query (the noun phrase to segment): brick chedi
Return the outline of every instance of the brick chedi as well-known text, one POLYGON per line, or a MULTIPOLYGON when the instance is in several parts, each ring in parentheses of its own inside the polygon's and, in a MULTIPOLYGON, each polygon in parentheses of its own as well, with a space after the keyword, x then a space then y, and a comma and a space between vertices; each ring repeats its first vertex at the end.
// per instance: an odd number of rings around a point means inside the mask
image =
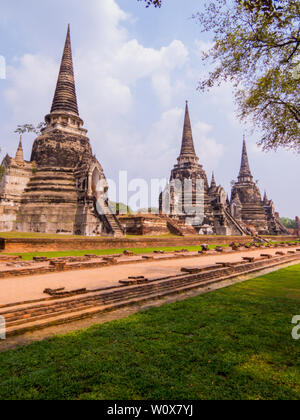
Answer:
MULTIPOLYGON (((92 152, 91 147, 83 121, 79 116, 74 77, 70 33, 69 26, 55 92, 50 114, 45 117, 45 126, 42 130, 41 135, 34 141, 30 162, 23 163, 27 176, 20 184, 17 210, 12 228, 22 232, 35 232, 76 234, 93 236, 101 234, 119 236, 123 235, 122 229, 117 219, 112 213, 108 204, 107 192, 108 188, 102 167, 92 152)), ((22 153, 18 150, 14 165, 21 165, 22 153)), ((6 188, 10 187, 6 182, 6 188)))
POLYGON ((188 104, 186 104, 183 133, 182 140, 181 151, 176 164, 171 172, 170 182, 166 189, 160 198, 160 213, 168 214, 172 217, 191 225, 198 227, 204 224, 211 225, 213 221, 213 217, 207 193, 209 188, 206 174, 202 167, 199 163, 199 159, 195 152, 194 144, 191 125, 188 104), (194 211, 194 216, 191 215, 194 211))
POLYGON ((208 191, 209 187, 207 177, 202 165, 199 164, 199 159, 195 152, 194 142, 192 132, 188 103, 186 103, 186 107, 182 140, 181 151, 176 164, 171 172, 170 182, 172 187, 171 190, 171 213, 181 213, 180 218, 189 221, 193 220, 191 224, 195 226, 200 226, 204 224, 211 225, 213 221, 213 216, 208 195, 208 191), (178 181, 180 193, 176 197, 176 182, 178 181), (195 212, 195 217, 190 217, 188 213, 190 209, 195 212), (201 215, 205 218, 202 220, 198 220, 201 215), (201 189, 203 189, 203 197, 201 194, 201 189), (190 191, 186 190, 190 187, 190 191))
POLYGON ((187 102, 185 114, 181 150, 180 155, 177 160, 178 161, 171 172, 170 182, 160 197, 160 213, 169 215, 171 217, 194 227, 195 233, 227 235, 243 235, 248 233, 241 224, 232 217, 227 207, 226 194, 224 190, 221 186, 217 186, 214 175, 210 186, 209 186, 206 173, 203 168, 199 163, 199 159, 195 151, 188 105, 187 102))
POLYGON ((275 206, 273 200, 269 200, 267 196, 267 193, 265 191, 263 202, 263 206, 266 214, 268 226, 268 230, 269 234, 275 235, 286 234, 290 234, 290 232, 281 222, 279 213, 275 211, 275 206))
POLYGON ((2 163, 3 172, 1 176, 0 187, 0 232, 12 231, 16 229, 16 220, 19 209, 20 208, 22 195, 35 169, 35 164, 32 162, 27 162, 24 160, 23 153, 22 141, 20 137, 19 145, 14 159, 9 156, 7 154, 2 163))
POLYGON ((256 231, 260 234, 268 234, 268 227, 266 215, 262 203, 261 194, 258 187, 254 181, 250 168, 247 151, 246 142, 244 138, 243 146, 241 164, 238 180, 233 187, 231 199, 232 215, 239 220, 243 221, 255 231, 256 231))
POLYGON ((232 190, 230 207, 232 216, 241 223, 242 223, 254 234, 270 234, 274 235, 281 234, 288 234, 287 230, 280 222, 279 214, 275 212, 274 204, 272 200, 268 200, 266 193, 263 200, 258 185, 254 182, 250 168, 245 137, 243 143, 241 165, 238 180, 233 186, 232 190))

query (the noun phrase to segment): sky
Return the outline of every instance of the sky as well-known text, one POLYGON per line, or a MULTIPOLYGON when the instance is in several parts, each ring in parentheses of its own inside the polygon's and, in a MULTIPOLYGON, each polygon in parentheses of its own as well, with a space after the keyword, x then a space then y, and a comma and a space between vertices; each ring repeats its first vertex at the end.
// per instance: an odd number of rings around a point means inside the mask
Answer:
MULTIPOLYGON (((6 79, 0 78, 0 137, 1 159, 7 154, 14 155, 18 144, 18 135, 13 133, 19 124, 42 122, 50 110, 68 24, 70 22, 77 93, 80 115, 85 122, 94 152, 104 169, 106 177, 118 181, 119 171, 127 170, 129 180, 135 179, 168 178, 180 151, 185 103, 188 99, 196 151, 210 180, 213 169, 217 182, 230 194, 231 182, 239 173, 243 134, 246 133, 250 163, 254 178, 262 191, 266 190, 281 215, 293 218, 300 213, 300 198, 298 182, 300 178, 299 155, 290 151, 264 152, 256 146, 260 133, 238 120, 231 86, 225 83, 205 94, 197 90, 198 81, 209 73, 209 67, 202 62, 201 51, 206 50, 212 44, 212 34, 203 34, 192 15, 199 10, 199 0, 167 0, 161 9, 145 8, 143 3, 132 0, 25 0, 1 0, 0 27, 0 55, 6 60, 6 79)), ((25 158, 29 160, 34 136, 23 135, 25 158)))

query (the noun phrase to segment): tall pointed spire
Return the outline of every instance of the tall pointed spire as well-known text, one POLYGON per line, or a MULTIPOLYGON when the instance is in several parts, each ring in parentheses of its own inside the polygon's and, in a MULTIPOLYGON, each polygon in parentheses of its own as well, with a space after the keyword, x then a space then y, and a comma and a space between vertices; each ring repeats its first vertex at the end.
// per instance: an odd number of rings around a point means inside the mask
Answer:
POLYGON ((23 148, 22 143, 22 136, 20 136, 20 138, 18 148, 15 156, 15 160, 18 162, 23 162, 24 160, 23 148))
POLYGON ((269 202, 266 190, 264 193, 264 199, 263 200, 264 204, 267 204, 269 202))
POLYGON ((196 155, 195 151, 193 138, 191 124, 189 113, 188 101, 186 101, 185 119, 184 124, 183 134, 181 151, 180 156, 191 156, 191 154, 194 158, 196 155))
POLYGON ((60 111, 74 114, 79 116, 76 94, 73 66, 71 43, 70 30, 70 25, 68 25, 68 30, 63 54, 55 93, 51 110, 51 113, 60 111))
POLYGON ((239 175, 238 180, 239 178, 239 182, 249 182, 253 181, 253 177, 251 173, 248 157, 246 142, 245 136, 244 135, 243 144, 242 157, 241 162, 241 166, 239 175))
POLYGON ((218 186, 216 184, 214 172, 212 174, 211 188, 215 188, 218 186))

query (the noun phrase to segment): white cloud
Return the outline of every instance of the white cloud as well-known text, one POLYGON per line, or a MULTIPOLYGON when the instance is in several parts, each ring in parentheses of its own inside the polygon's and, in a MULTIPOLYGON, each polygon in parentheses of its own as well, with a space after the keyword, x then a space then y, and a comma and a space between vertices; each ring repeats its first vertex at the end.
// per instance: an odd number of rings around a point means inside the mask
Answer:
POLYGON ((258 144, 251 142, 252 143, 247 142, 248 151, 252 154, 256 154, 257 155, 262 156, 262 147, 258 146, 258 144))
MULTIPOLYGON (((156 177, 169 176, 172 169, 180 152, 183 126, 184 110, 179 108, 172 108, 162 114, 160 120, 154 123, 145 142, 139 142, 139 146, 137 150, 132 152, 135 157, 137 168, 140 168, 141 173, 156 177)), ((196 151, 200 159, 200 164, 202 164, 206 170, 212 170, 217 167, 224 154, 225 149, 223 145, 218 143, 215 138, 211 135, 212 126, 198 120, 193 126, 193 135, 196 151)))
POLYGON ((203 55, 203 53, 207 53, 214 45, 214 43, 209 41, 205 41, 200 39, 196 40, 195 41, 195 45, 196 49, 195 50, 196 54, 200 56, 201 58, 203 55))
POLYGON ((147 143, 152 144, 155 151, 154 158, 159 158, 161 155, 165 157, 169 155, 173 155, 177 157, 176 153, 179 155, 181 137, 180 136, 182 131, 184 110, 179 108, 175 108, 167 111, 163 113, 159 121, 153 124, 152 128, 149 133, 147 143))
POLYGON ((183 121, 184 109, 174 108, 162 113, 161 118, 151 126, 148 133, 145 137, 140 133, 135 130, 130 130, 128 126, 123 135, 116 137, 115 131, 111 134, 121 151, 117 164, 120 169, 128 169, 131 177, 137 177, 149 179, 154 178, 169 177, 171 169, 175 163, 180 151, 181 136, 183 121), (124 155, 131 157, 124 162, 124 155))
POLYGON ((194 134, 194 140, 196 144, 196 148, 198 155, 200 159, 200 163, 204 165, 204 168, 208 170, 212 170, 217 167, 224 153, 224 147, 222 144, 218 144, 216 140, 211 136, 212 126, 209 125, 203 122, 197 122, 195 125, 193 130, 194 134))
POLYGON ((4 93, 5 98, 8 104, 12 109, 14 117, 19 123, 31 121, 33 114, 37 119, 41 119, 51 109, 51 101, 54 91, 57 74, 57 66, 51 58, 44 56, 27 54, 19 59, 15 59, 14 65, 8 66, 7 72, 7 76, 10 86, 4 93))
MULTIPOLYGON (((144 27, 133 22, 135 18, 122 9, 126 2, 119 0, 90 0, 83 5, 82 1, 71 0, 45 2, 41 5, 34 0, 18 3, 5 0, 2 6, 0 21, 2 32, 6 33, 6 57, 9 64, 7 78, 0 86, 0 136, 3 153, 15 153, 18 141, 13 132, 17 124, 39 122, 50 109, 64 40, 60 29, 71 20, 74 61, 79 108, 92 142, 94 152, 102 163, 107 177, 116 177, 118 169, 129 169, 129 177, 168 177, 180 150, 183 120, 183 110, 179 108, 187 98, 192 102, 190 109, 193 122, 193 132, 197 153, 208 175, 212 169, 216 169, 217 182, 229 184, 238 169, 240 158, 240 143, 243 131, 236 117, 231 85, 225 84, 204 94, 195 92, 198 81, 209 74, 210 66, 204 66, 199 54, 201 50, 207 50, 212 44, 185 31, 185 26, 176 29, 176 36, 170 37, 174 26, 169 26, 168 21, 177 10, 170 5, 170 15, 158 24, 152 14, 141 14, 141 19, 148 19, 144 27), (16 51, 17 58, 13 62, 9 56, 9 51, 16 51), (168 42, 157 44, 159 39, 168 39, 168 42), (47 21, 40 18, 47 15, 47 21), (142 33, 141 37, 137 34, 139 29, 142 33), (57 28, 53 33, 53 24, 57 28), (219 143, 226 143, 226 148, 219 143)), ((286 193, 286 185, 292 185, 299 172, 298 161, 289 155, 267 156, 252 148, 249 137, 249 158, 252 152, 256 158, 251 163, 257 176, 264 180, 270 194, 282 207, 284 214, 293 214, 298 197, 286 193), (275 177, 285 171, 286 176, 284 181, 275 177), (282 169, 274 172, 274 167, 282 169)), ((23 136, 27 158, 32 144, 32 137, 23 136)))
MULTIPOLYGON (((142 149, 139 143, 144 136, 135 129, 134 113, 142 97, 137 98, 135 88, 138 81, 144 79, 149 81, 153 92, 162 106, 170 107, 173 97, 183 90, 184 83, 173 76, 173 72, 185 65, 188 58, 188 50, 181 41, 175 40, 168 45, 157 49, 145 47, 136 39, 131 39, 124 25, 132 22, 132 17, 123 11, 114 0, 91 0, 82 15, 82 24, 89 22, 87 30, 82 32, 76 45, 73 41, 73 50, 75 74, 80 112, 96 144, 96 153, 98 146, 106 151, 113 148, 117 160, 124 159, 124 147, 130 154, 130 146, 135 152, 142 149)), ((59 60, 37 53, 25 55, 16 59, 8 69, 9 88, 5 90, 5 98, 13 116, 13 124, 40 121, 50 109, 59 67, 59 60)))

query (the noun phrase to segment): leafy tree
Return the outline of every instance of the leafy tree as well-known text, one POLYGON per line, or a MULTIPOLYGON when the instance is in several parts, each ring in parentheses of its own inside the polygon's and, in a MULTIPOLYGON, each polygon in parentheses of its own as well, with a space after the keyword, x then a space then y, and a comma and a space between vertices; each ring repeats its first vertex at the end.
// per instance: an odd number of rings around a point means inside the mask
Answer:
POLYGON ((1 164, 0 167, 0 182, 2 180, 4 175, 5 175, 5 169, 1 164))
POLYGON ((270 0, 240 0, 238 3, 253 12, 258 11, 262 13, 263 13, 270 18, 281 18, 284 13, 284 8, 281 0, 274 0, 276 1, 270 0))
POLYGON ((139 0, 137 1, 142 1, 146 2, 146 8, 150 7, 152 4, 154 7, 158 7, 160 8, 162 4, 162 0, 139 0))
POLYGON ((18 125, 17 130, 16 128, 15 133, 23 134, 26 133, 34 133, 38 135, 42 134, 41 133, 41 130, 45 127, 45 123, 42 122, 35 126, 31 124, 18 125))
POLYGON ((255 128, 261 128, 263 135, 259 142, 265 150, 276 149, 280 146, 300 150, 300 107, 299 103, 300 87, 300 58, 299 54, 300 46, 300 5, 299 0, 216 0, 205 7, 204 11, 193 16, 199 21, 203 32, 214 32, 214 44, 210 50, 202 56, 205 63, 211 63, 214 67, 207 78, 200 81, 199 90, 206 90, 225 81, 233 82, 240 118, 245 120, 250 118, 255 128))
POLYGON ((132 209, 128 206, 122 203, 118 203, 110 201, 109 204, 113 211, 117 214, 131 214, 133 213, 132 209))
POLYGON ((296 229, 296 221, 288 218, 281 218, 281 223, 287 228, 292 229, 296 229))

